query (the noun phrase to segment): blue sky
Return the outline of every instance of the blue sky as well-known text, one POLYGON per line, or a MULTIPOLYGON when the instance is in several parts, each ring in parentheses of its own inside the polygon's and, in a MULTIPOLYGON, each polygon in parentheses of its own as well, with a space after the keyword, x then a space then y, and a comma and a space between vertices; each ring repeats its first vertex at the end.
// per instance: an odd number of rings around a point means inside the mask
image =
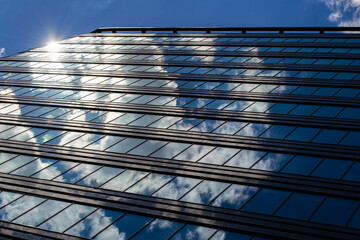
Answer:
POLYGON ((4 56, 43 45, 51 39, 61 39, 81 33, 89 32, 99 27, 122 26, 152 26, 157 27, 180 26, 317 26, 360 25, 360 0, 0 0, 0 55, 4 56))

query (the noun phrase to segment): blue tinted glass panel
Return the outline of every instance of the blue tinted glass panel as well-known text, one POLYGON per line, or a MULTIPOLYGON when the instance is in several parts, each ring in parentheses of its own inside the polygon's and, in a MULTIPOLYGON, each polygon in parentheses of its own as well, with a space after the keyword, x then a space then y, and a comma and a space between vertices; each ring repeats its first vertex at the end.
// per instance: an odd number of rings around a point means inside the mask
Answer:
POLYGON ((295 127, 285 126, 278 125, 274 125, 262 134, 259 136, 265 138, 269 138, 282 139, 286 137, 295 127))
POLYGON ((195 162, 196 161, 213 149, 215 148, 211 146, 193 145, 192 146, 184 151, 180 154, 175 157, 174 159, 178 160, 191 161, 195 162))
POLYGON ((264 214, 273 214, 277 209, 286 199, 290 194, 290 192, 278 190, 268 189, 263 189, 257 193, 242 209, 242 210, 252 212, 264 214))
POLYGON ((278 171, 294 156, 292 155, 286 154, 272 153, 268 153, 268 154, 255 164, 252 168, 253 169, 265 170, 270 171, 278 171))
POLYGON ((131 187, 127 190, 125 191, 127 192, 144 195, 150 195, 153 193, 168 182, 173 178, 173 176, 161 174, 153 173, 151 173, 140 181, 131 187))
POLYGON ((313 115, 313 116, 322 117, 334 117, 344 108, 340 107, 326 106, 321 106, 313 115))
POLYGON ((275 105, 265 112, 268 113, 283 114, 287 114, 289 112, 293 109, 295 108, 296 104, 279 103, 275 105))
MULTIPOLYGON (((4 207, 0 209, 0 220, 9 221, 10 221, 32 208, 39 204, 46 199, 32 196, 24 196, 20 198, 19 198, 15 201, 12 202, 4 207)), ((4 197, 4 196, 5 195, 1 196, 4 197)))
POLYGON ((206 163, 221 165, 234 155, 236 153, 240 150, 237 149, 221 147, 217 147, 212 151, 202 158, 199 162, 206 163))
POLYGON ((351 146, 355 146, 359 147, 360 145, 360 132, 350 131, 340 143, 340 144, 345 145, 351 146))
POLYGON ((240 208, 245 203, 257 192, 259 188, 250 186, 239 185, 233 184, 228 188, 219 196, 213 201, 211 205, 214 206, 225 208, 236 209, 236 210, 240 208))
POLYGON ((325 159, 316 169, 312 174, 312 176, 331 178, 333 178, 338 179, 342 177, 346 170, 351 166, 352 162, 351 161, 332 159, 325 159))
POLYGON ((182 226, 183 226, 183 223, 180 223, 166 220, 156 219, 153 221, 138 233, 131 239, 136 239, 140 240, 145 239, 167 239, 176 231, 182 226))
POLYGON ((294 218, 302 220, 307 220, 315 210, 320 204, 322 201, 324 197, 320 196, 300 193, 294 193, 285 203, 276 213, 277 214, 274 215, 283 217, 294 218))
POLYGON ((320 130, 321 129, 303 127, 297 127, 286 139, 286 140, 303 141, 310 141, 320 130))
POLYGON ((347 132, 348 131, 338 130, 324 129, 311 141, 313 142, 329 144, 337 144, 343 137, 347 132))
POLYGON ((203 204, 207 204, 226 188, 226 187, 230 185, 226 183, 211 181, 205 180, 202 182, 193 189, 182 198, 180 199, 183 201, 196 203, 203 204))
POLYGON ((241 151, 229 160, 225 165, 230 166, 234 166, 239 167, 248 168, 250 167, 262 157, 266 154, 266 152, 247 150, 241 150, 241 151))
POLYGON ((107 226, 108 226, 120 217, 124 213, 120 212, 102 209, 99 209, 75 225, 65 232, 67 234, 73 235, 86 238, 90 238, 94 236, 107 226))
POLYGON ((311 173, 315 167, 319 164, 322 159, 321 158, 304 156, 297 156, 289 162, 281 171, 281 172, 294 174, 307 175, 311 173))
POLYGON ((111 239, 128 239, 147 223, 151 220, 151 218, 143 216, 135 215, 131 214, 127 214, 123 217, 122 217, 117 221, 113 224, 106 228, 105 230, 95 237, 95 239, 102 239, 106 240, 111 239))
POLYGON ((207 240, 211 235, 215 233, 216 229, 209 228, 200 226, 188 225, 187 225, 184 227, 171 238, 171 240, 187 240, 191 239, 202 240, 207 240))
POLYGON ((265 124, 249 123, 248 125, 243 128, 238 132, 237 131, 236 135, 245 136, 256 137, 263 133, 266 129, 267 129, 272 125, 265 124))
POLYGON ((14 221, 15 223, 33 226, 36 226, 49 218, 55 214, 69 205, 70 205, 70 203, 53 200, 48 200, 46 201, 30 211, 23 215, 19 218, 14 221))
POLYGON ((327 224, 331 224, 335 225, 344 226, 351 216, 352 214, 355 210, 359 203, 355 201, 336 198, 327 198, 313 216, 312 215, 311 221, 323 223, 327 224))
POLYGON ((355 162, 353 166, 350 169, 345 175, 343 179, 345 180, 356 181, 360 181, 360 173, 359 175, 360 169, 360 164, 359 162, 355 162))
POLYGON ((212 240, 249 240, 250 238, 250 236, 248 235, 237 233, 230 232, 226 231, 219 230, 214 236, 209 239, 212 240))
POLYGON ((360 108, 353 108, 347 107, 336 117, 339 118, 356 119, 360 119, 360 108))
POLYGON ((184 177, 180 177, 178 176, 168 183, 163 187, 152 195, 155 197, 158 197, 177 200, 185 194, 202 180, 184 177))
POLYGON ((310 105, 298 105, 295 109, 290 112, 289 114, 294 115, 298 115, 309 116, 313 114, 318 108, 318 106, 310 105))

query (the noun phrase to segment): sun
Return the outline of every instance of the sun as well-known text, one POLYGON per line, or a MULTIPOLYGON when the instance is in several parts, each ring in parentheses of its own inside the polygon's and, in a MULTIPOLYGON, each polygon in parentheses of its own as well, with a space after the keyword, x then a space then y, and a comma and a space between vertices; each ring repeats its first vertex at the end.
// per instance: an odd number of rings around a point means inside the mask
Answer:
POLYGON ((48 42, 46 45, 46 49, 51 52, 56 52, 60 49, 60 45, 56 42, 48 42))

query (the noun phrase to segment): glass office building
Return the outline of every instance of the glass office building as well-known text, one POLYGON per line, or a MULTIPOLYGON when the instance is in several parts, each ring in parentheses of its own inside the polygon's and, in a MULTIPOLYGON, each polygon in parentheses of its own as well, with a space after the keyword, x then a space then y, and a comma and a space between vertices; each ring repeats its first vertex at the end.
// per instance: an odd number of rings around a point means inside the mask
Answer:
POLYGON ((208 240, 313 239, 360 239, 360 35, 352 28, 103 28, 0 59, 0 239, 196 239, 208 240))

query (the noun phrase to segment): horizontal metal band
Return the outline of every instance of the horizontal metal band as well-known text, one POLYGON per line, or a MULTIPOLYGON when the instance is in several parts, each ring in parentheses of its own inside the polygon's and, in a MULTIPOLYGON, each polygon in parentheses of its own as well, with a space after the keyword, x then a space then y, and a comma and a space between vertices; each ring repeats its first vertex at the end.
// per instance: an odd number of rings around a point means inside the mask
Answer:
POLYGON ((247 112, 240 112, 223 110, 203 109, 175 107, 158 106, 152 105, 144 107, 145 106, 137 104, 115 103, 108 102, 105 106, 103 103, 91 101, 80 101, 57 99, 49 101, 49 98, 41 98, 14 96, 0 96, 0 102, 4 103, 21 104, 25 104, 41 106, 61 107, 103 111, 109 111, 133 113, 171 116, 180 117, 198 118, 231 121, 242 121, 269 124, 277 124, 303 126, 312 127, 348 130, 360 130, 360 123, 358 120, 315 117, 299 116, 261 113, 247 112))
POLYGON ((147 197, 141 197, 131 194, 117 193, 110 191, 66 184, 49 182, 42 180, 17 177, 1 174, 0 189, 25 193, 67 201, 133 213, 183 222, 184 221, 191 224, 196 224, 238 232, 274 237, 285 239, 307 239, 312 237, 352 239, 360 235, 360 231, 358 230, 341 227, 306 222, 256 214, 240 212, 195 204, 185 203, 169 200, 167 201, 155 198, 147 197))
MULTIPOLYGON (((356 59, 360 58, 360 54, 350 53, 304 53, 298 52, 294 53, 288 52, 256 52, 248 51, 250 52, 232 51, 216 51, 178 50, 134 50, 130 49, 128 50, 122 49, 112 50, 102 49, 104 50, 82 49, 60 49, 56 52, 61 53, 94 53, 94 51, 99 54, 112 52, 110 53, 115 54, 130 54, 153 55, 173 55, 204 56, 230 56, 237 57, 241 56, 248 57, 280 57, 284 58, 288 57, 305 58, 325 58, 348 59, 356 59)), ((35 48, 26 52, 41 52, 46 53, 49 51, 39 48, 35 48)), ((8 59, 9 57, 3 58, 8 59)))
POLYGON ((205 31, 207 35, 211 32, 238 32, 243 34, 249 32, 255 31, 256 32, 279 32, 279 34, 284 34, 285 31, 290 32, 305 32, 305 34, 308 32, 319 32, 319 34, 324 34, 325 31, 330 32, 339 32, 343 31, 350 32, 355 32, 360 31, 360 27, 351 27, 345 26, 347 27, 105 27, 99 28, 91 32, 91 34, 97 33, 119 31, 126 32, 131 31, 136 31, 141 32, 141 34, 151 31, 162 32, 168 32, 181 31, 188 32, 205 31))
MULTIPOLYGON (((94 59, 85 59, 77 60, 79 59, 59 58, 45 58, 37 57, 35 62, 45 62, 68 63, 95 64, 116 64, 133 65, 156 66, 165 66, 188 67, 223 68, 242 68, 249 69, 290 70, 296 70, 300 71, 304 70, 313 71, 329 71, 334 72, 338 71, 347 72, 356 72, 359 70, 359 66, 319 65, 293 64, 280 64, 246 63, 240 63, 228 62, 224 63, 220 62, 203 62, 181 61, 164 61, 136 60, 112 60, 104 59, 100 60, 94 59)), ((16 61, 33 62, 35 58, 29 57, 22 57, 12 56, 7 58, 4 60, 12 61, 16 61)))
POLYGON ((239 168, 235 167, 213 165, 209 164, 186 162, 182 161, 140 156, 80 149, 58 146, 50 146, 45 144, 27 143, 20 143, 15 141, 5 140, 0 140, 1 144, 0 149, 5 152, 58 159, 59 160, 115 167, 166 174, 171 174, 179 176, 238 184, 242 184, 260 187, 267 187, 290 191, 295 189, 299 192, 354 199, 359 201, 360 197, 359 183, 354 182, 320 178, 257 170, 239 168))
MULTIPOLYGON (((104 41, 100 43, 88 42, 73 42, 79 44, 106 45, 155 45, 162 46, 160 45, 179 46, 225 46, 223 47, 230 46, 236 46, 241 47, 241 46, 264 47, 321 47, 328 47, 345 48, 360 47, 360 43, 327 43, 323 42, 319 43, 313 42, 224 42, 214 41, 212 42, 208 41, 204 42, 188 41, 190 42, 182 41, 123 41, 104 41)), ((59 42, 59 44, 68 44, 67 42, 63 43, 59 42)))
POLYGON ((267 94, 260 93, 213 91, 204 90, 182 89, 170 89, 164 88, 142 87, 120 86, 103 86, 99 89, 99 85, 93 84, 67 84, 48 82, 10 81, 5 80, 0 81, 0 85, 5 86, 28 87, 36 88, 57 89, 69 90, 90 91, 118 93, 133 94, 142 94, 155 95, 180 97, 201 98, 221 99, 232 100, 257 101, 269 102, 288 103, 318 105, 340 106, 351 107, 360 107, 360 100, 356 98, 336 97, 310 96, 303 95, 267 94))
POLYGON ((81 238, 65 234, 57 233, 50 231, 45 230, 24 225, 20 225, 0 220, 0 238, 3 236, 10 239, 14 239, 35 240, 39 240, 56 239, 60 240, 64 239, 71 240, 80 240, 85 238, 81 238))
POLYGON ((117 71, 95 70, 84 70, 62 69, 27 68, 5 67, 0 67, 0 72, 25 73, 54 74, 61 74, 94 76, 115 77, 120 77, 147 78, 151 78, 171 80, 191 80, 226 82, 255 83, 284 84, 295 85, 318 86, 341 87, 346 88, 359 87, 360 83, 350 80, 341 80, 315 79, 282 78, 264 77, 253 77, 231 76, 216 75, 192 74, 166 73, 155 73, 139 72, 117 71))
POLYGON ((10 124, 22 126, 37 127, 41 128, 45 126, 50 129, 56 129, 66 131, 74 131, 98 134, 108 134, 118 136, 150 139, 165 141, 170 141, 226 147, 235 148, 243 148, 255 150, 270 151, 295 154, 300 154, 316 156, 356 160, 357 162, 360 158, 360 149, 356 147, 337 145, 313 143, 293 141, 285 141, 274 139, 270 139, 239 136, 234 136, 219 134, 191 132, 186 132, 177 130, 159 129, 149 128, 129 126, 123 126, 107 124, 100 124, 81 122, 74 122, 62 120, 53 120, 50 122, 46 119, 35 119, 27 117, 11 116, 2 115, 0 118, 0 123, 5 124, 10 124))
POLYGON ((287 32, 285 31, 281 34, 277 33, 277 31, 269 32, 251 32, 247 31, 245 35, 243 32, 217 32, 204 33, 200 31, 193 30, 189 32, 184 32, 178 31, 176 34, 171 31, 163 32, 153 32, 149 31, 145 32, 125 32, 127 31, 113 33, 109 31, 102 33, 86 33, 74 36, 72 37, 117 37, 121 36, 127 37, 131 36, 136 37, 201 37, 205 38, 222 37, 238 37, 242 38, 251 37, 262 37, 285 38, 292 38, 296 37, 305 38, 359 38, 360 35, 355 32, 348 34, 349 33, 344 33, 340 30, 333 32, 325 32, 321 34, 316 31, 307 31, 299 33, 295 32, 287 32))

